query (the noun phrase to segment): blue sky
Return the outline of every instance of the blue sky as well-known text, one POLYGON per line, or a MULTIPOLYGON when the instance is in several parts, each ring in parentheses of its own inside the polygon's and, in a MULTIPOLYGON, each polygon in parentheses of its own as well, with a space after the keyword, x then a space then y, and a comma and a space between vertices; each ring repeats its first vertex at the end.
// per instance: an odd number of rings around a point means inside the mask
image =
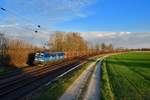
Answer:
MULTIPOLYGON (((141 32, 149 32, 150 30, 149 25, 150 27, 150 10, 149 3, 150 5, 150 0, 73 0, 71 1, 80 2, 87 2, 90 4, 83 4, 81 8, 77 7, 82 5, 78 4, 77 5, 77 6, 72 4, 72 9, 70 6, 70 8, 66 5, 61 3, 64 8, 66 7, 66 11, 54 9, 52 10, 51 8, 56 6, 56 7, 60 6, 59 3, 60 0, 19 0, 1 0, 0 2, 0 6, 14 12, 20 16, 22 16, 27 19, 32 21, 31 22, 31 23, 36 24, 40 24, 44 26, 44 27, 53 28, 57 30, 70 31, 120 31, 141 32), (59 21, 55 21, 55 17, 60 20, 59 21), (77 12, 81 15, 74 14, 72 13, 77 13, 77 12), (72 11, 76 9, 77 9, 78 8, 78 11, 72 11), (44 4, 48 2, 50 4, 44 4), (42 7, 42 6, 46 6, 47 7, 42 7)), ((0 14, 0 16, 5 16, 4 14, 0 14)), ((65 2, 67 0, 61 0, 65 2)), ((21 21, 18 22, 21 23, 21 21)))
POLYGON ((149 4, 150 6, 150 0, 99 0, 99 1, 92 5, 90 11, 92 11, 93 14, 88 16, 85 18, 81 18, 77 19, 67 22, 61 23, 63 24, 58 24, 59 28, 64 29, 66 28, 72 30, 91 31, 121 31, 140 32, 149 32, 150 30, 149 25, 150 27, 150 9, 149 4))
MULTIPOLYGON (((79 32, 83 32, 83 36, 87 37, 88 40, 91 36, 94 39, 90 39, 91 41, 95 40, 95 38, 99 39, 103 38, 105 42, 109 41, 101 36, 109 36, 104 34, 108 34, 111 36, 122 34, 124 32, 127 36, 129 32, 134 34, 135 35, 140 35, 135 33, 145 34, 149 36, 150 28, 149 29, 150 23, 150 0, 0 0, 0 7, 4 7, 9 11, 7 12, 0 11, 0 29, 5 31, 5 32, 9 30, 14 34, 18 36, 17 32, 14 32, 17 28, 19 32, 20 31, 24 30, 23 31, 22 35, 26 33, 27 33, 27 30, 23 29, 24 27, 29 30, 28 31, 28 33, 35 29, 38 24, 43 28, 42 32, 44 32, 38 35, 40 36, 45 34, 47 35, 48 34, 47 30, 73 31, 79 32), (114 32, 118 33, 120 34, 114 34, 114 32), (99 38, 95 37, 99 35, 99 38)), ((139 38, 139 43, 141 43, 140 47, 144 47, 148 46, 150 41, 144 41, 144 39, 143 38, 139 38)), ((112 40, 112 37, 109 42, 116 43, 117 46, 117 44, 118 43, 114 42, 114 38, 119 38, 115 36, 112 40)), ((122 43, 118 46, 123 45, 122 43)), ((129 47, 131 46, 126 46, 129 47)))

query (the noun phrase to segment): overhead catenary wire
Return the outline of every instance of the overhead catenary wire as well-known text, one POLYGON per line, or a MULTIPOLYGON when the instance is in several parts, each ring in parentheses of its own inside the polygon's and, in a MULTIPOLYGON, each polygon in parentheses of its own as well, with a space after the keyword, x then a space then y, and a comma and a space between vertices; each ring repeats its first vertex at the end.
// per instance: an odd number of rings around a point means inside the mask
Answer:
POLYGON ((7 12, 7 14, 12 15, 20 19, 25 22, 27 22, 27 23, 32 25, 36 27, 35 28, 41 29, 41 28, 45 30, 49 29, 45 27, 44 28, 42 24, 42 26, 39 24, 32 24, 34 23, 30 20, 20 15, 19 15, 16 13, 5 8, 1 7, 1 10, 5 12, 7 12))
MULTIPOLYGON (((19 28, 26 29, 32 31, 31 34, 32 32, 33 38, 34 38, 38 32, 39 32, 41 28, 44 29, 48 29, 40 26, 42 25, 37 24, 33 24, 31 20, 30 22, 30 20, 23 17, 7 9, 3 7, 0 7, 0 10, 4 12, 8 15, 13 16, 17 18, 22 20, 23 22, 27 22, 28 24, 33 26, 35 28, 27 27, 21 27, 19 28)), ((43 44, 46 44, 42 42, 44 41, 42 41, 40 42, 43 44)))
POLYGON ((42 25, 42 26, 39 24, 32 24, 34 23, 30 20, 20 15, 19 15, 16 13, 5 8, 1 7, 0 7, 2 11, 6 12, 7 14, 12 15, 18 18, 19 19, 20 19, 24 22, 26 22, 31 25, 36 27, 33 28, 36 28, 37 31, 36 32, 38 32, 38 30, 42 29, 45 30, 49 30, 49 29, 42 25))
MULTIPOLYGON (((5 12, 9 15, 12 16, 12 15, 16 17, 17 18, 21 19, 23 22, 28 22, 26 23, 30 24, 34 26, 35 24, 36 27, 34 28, 40 28, 42 26, 40 25, 31 23, 33 22, 31 21, 30 20, 23 17, 5 8, 1 7, 1 10, 5 12)), ((35 30, 37 31, 37 29, 35 30)), ((36 33, 37 33, 38 32, 36 32, 36 33)))

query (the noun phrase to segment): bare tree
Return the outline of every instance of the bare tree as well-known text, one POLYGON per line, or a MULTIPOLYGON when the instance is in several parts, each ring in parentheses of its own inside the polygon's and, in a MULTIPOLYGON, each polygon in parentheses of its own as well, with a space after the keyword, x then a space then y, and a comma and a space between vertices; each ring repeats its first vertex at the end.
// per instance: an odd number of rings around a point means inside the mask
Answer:
POLYGON ((111 44, 107 45, 104 43, 100 44, 96 43, 98 44, 92 44, 91 42, 87 42, 80 34, 81 33, 75 32, 67 32, 69 33, 61 32, 58 31, 53 34, 51 36, 49 40, 49 44, 50 50, 55 51, 62 51, 67 52, 68 55, 78 55, 93 54, 93 53, 95 54, 99 52, 101 48, 102 51, 108 51, 113 50, 113 45, 111 44))
POLYGON ((7 39, 3 33, 0 33, 0 55, 2 55, 2 56, 6 54, 8 47, 8 43, 7 39))
POLYGON ((8 42, 6 36, 2 33, 0 33, 0 64, 5 64, 6 58, 5 60, 6 56, 8 49, 8 42))
POLYGON ((71 32, 67 33, 61 32, 54 32, 56 33, 52 34, 49 40, 49 46, 51 50, 56 51, 83 51, 87 49, 88 48, 87 43, 80 35, 79 33, 71 32))
POLYGON ((56 31, 58 32, 56 32, 50 36, 49 43, 48 42, 50 50, 53 51, 63 51, 64 45, 64 33, 62 32, 56 31))
POLYGON ((111 44, 108 45, 108 50, 112 51, 113 49, 113 45, 111 44))
POLYGON ((95 50, 98 51, 100 50, 100 45, 98 44, 95 45, 95 50))
POLYGON ((11 64, 21 67, 25 65, 26 65, 26 63, 28 59, 28 55, 31 53, 35 52, 35 49, 39 50, 38 49, 38 48, 30 43, 26 42, 25 40, 17 39, 9 39, 8 44, 9 48, 8 53, 11 59, 10 64, 11 64))
POLYGON ((106 49, 106 45, 107 44, 103 43, 101 45, 101 50, 105 50, 106 49))

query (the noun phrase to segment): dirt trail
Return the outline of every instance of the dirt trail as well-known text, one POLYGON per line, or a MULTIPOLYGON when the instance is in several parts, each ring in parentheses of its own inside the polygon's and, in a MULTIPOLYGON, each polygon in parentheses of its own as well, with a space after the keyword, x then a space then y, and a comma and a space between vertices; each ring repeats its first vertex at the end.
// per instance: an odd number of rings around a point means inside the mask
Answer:
POLYGON ((86 92, 83 100, 100 100, 100 78, 101 78, 100 74, 101 68, 100 69, 101 65, 101 62, 98 62, 94 71, 92 75, 91 80, 89 84, 88 88, 86 92))
POLYGON ((93 73, 89 84, 86 92, 84 96, 83 100, 100 100, 100 87, 101 73, 101 64, 103 59, 111 55, 113 54, 110 54, 110 55, 106 55, 98 59, 97 58, 97 63, 93 73))
POLYGON ((60 98, 59 100, 77 100, 78 96, 79 97, 81 90, 83 86, 84 84, 85 86, 85 83, 90 75, 92 74, 92 72, 94 69, 95 62, 94 62, 90 64, 87 68, 74 82, 66 91, 60 98))

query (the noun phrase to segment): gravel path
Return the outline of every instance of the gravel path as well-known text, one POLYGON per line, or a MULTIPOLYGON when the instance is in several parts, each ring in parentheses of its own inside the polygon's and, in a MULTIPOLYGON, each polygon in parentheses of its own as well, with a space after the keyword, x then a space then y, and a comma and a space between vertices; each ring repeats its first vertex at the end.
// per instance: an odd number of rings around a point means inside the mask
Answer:
POLYGON ((92 73, 91 81, 90 82, 87 90, 84 97, 84 100, 100 100, 100 81, 101 75, 100 77, 101 67, 100 69, 101 65, 101 62, 98 62, 95 69, 93 75, 92 73))
POLYGON ((74 82, 66 91, 60 98, 59 100, 76 100, 79 96, 81 92, 82 87, 86 84, 85 83, 90 75, 91 73, 92 75, 92 72, 94 69, 95 62, 94 62, 90 64, 87 68, 74 82))

